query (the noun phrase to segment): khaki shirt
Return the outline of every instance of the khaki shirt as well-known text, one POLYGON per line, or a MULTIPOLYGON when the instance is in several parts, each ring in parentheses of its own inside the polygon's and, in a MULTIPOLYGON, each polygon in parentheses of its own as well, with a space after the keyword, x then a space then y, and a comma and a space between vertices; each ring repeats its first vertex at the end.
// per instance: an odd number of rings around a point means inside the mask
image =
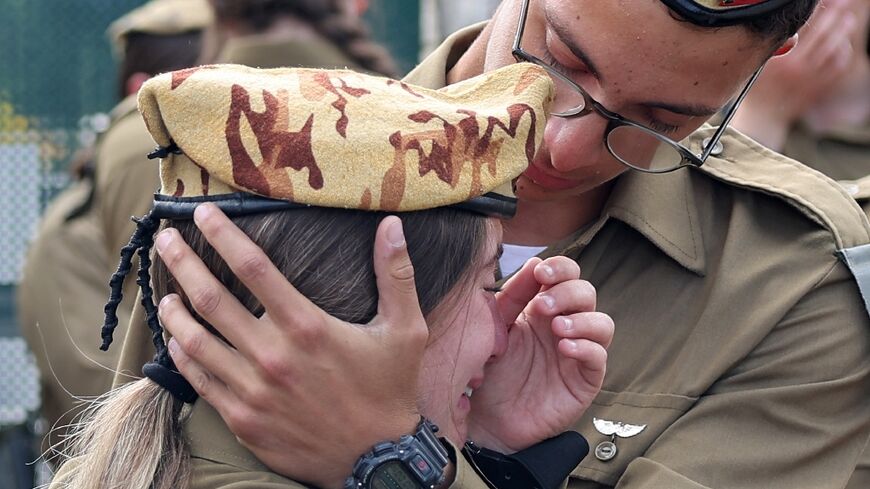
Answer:
MULTIPOLYGON (((858 203, 869 216, 870 214, 870 120, 865 126, 835 130, 822 134, 817 134, 802 126, 797 127, 790 133, 783 151, 784 154, 818 170, 830 177, 837 180, 858 203)), ((855 473, 846 489, 865 489, 870 487, 870 448, 862 456, 855 473)))
MULTIPOLYGON (((723 137, 724 151, 699 170, 683 170, 663 175, 625 174, 619 178, 600 218, 563 246, 548 248, 546 255, 561 253, 579 260, 584 276, 598 288, 598 309, 611 315, 617 326, 604 387, 594 404, 575 427, 595 446, 612 438, 598 433, 591 422, 595 418, 644 427, 638 435, 615 439, 618 452, 610 462, 600 461, 591 453, 575 471, 569 485, 571 489, 634 488, 698 489, 703 488, 842 488, 846 482, 870 433, 870 322, 850 272, 834 256, 835 250, 870 243, 870 223, 844 190, 823 175, 760 146, 733 130, 723 137)), ((435 88, 445 85, 447 71, 479 33, 480 25, 456 33, 407 77, 410 82, 435 88)), ((149 344, 145 326, 131 326, 121 366, 137 369, 147 358, 140 353, 149 344)), ((486 488, 467 466, 459 466, 453 487, 486 488)), ((704 127, 689 139, 695 150, 712 129, 704 127)))
MULTIPOLYGON (((645 427, 636 436, 615 439, 617 455, 606 463, 590 453, 574 473, 569 488, 804 488, 844 487, 870 431, 870 323, 851 274, 834 256, 836 249, 868 243, 870 236, 867 220, 842 189, 820 174, 760 146, 733 130, 723 137, 724 152, 697 170, 683 170, 659 176, 631 172, 619 177, 599 220, 563 245, 549 248, 543 255, 565 254, 579 261, 585 279, 597 286, 599 310, 612 315, 617 329, 609 352, 608 371, 602 392, 575 428, 594 446, 611 439, 595 429, 593 418, 645 427)), ((407 77, 413 82, 436 88, 446 83, 445 74, 478 34, 481 25, 458 32, 407 77)), ((702 127, 689 141, 695 150, 712 129, 702 127)))
POLYGON ((811 167, 820 171, 835 180, 857 180, 870 174, 870 119, 864 127, 845 128, 834 130, 821 134, 815 133, 803 126, 798 126, 792 130, 787 139, 782 153, 811 167))

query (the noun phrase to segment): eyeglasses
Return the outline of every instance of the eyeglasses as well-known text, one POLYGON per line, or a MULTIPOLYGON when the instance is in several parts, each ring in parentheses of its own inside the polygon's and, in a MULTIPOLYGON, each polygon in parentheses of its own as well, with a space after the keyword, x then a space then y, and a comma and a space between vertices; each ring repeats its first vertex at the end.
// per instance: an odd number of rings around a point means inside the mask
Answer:
POLYGON ((523 0, 523 3, 512 53, 517 61, 533 63, 543 68, 550 74, 555 86, 555 97, 551 110, 551 115, 564 118, 579 118, 595 112, 609 122, 604 134, 604 142, 609 152, 620 162, 634 169, 649 173, 665 173, 687 166, 701 166, 715 149, 721 137, 739 106, 760 74, 763 66, 755 72, 733 103, 716 131, 704 144, 701 153, 697 155, 685 146, 642 124, 631 120, 609 110, 595 100, 579 85, 548 63, 522 49, 521 44, 528 14, 530 0, 523 0))

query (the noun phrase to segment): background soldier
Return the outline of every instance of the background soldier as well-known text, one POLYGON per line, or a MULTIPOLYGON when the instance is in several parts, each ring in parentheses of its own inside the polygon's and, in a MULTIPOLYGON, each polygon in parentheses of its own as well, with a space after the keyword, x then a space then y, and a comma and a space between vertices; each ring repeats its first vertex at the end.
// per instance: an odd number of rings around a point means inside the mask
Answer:
MULTIPOLYGON (((155 74, 192 65, 199 55, 200 32, 212 21, 208 4, 197 0, 155 0, 117 20, 108 30, 116 51, 122 58, 118 77, 118 92, 124 100, 112 111, 110 128, 97 142, 94 161, 87 153, 80 166, 87 169, 73 185, 59 195, 46 211, 36 238, 29 249, 18 294, 20 321, 22 331, 36 357, 41 372, 42 390, 42 413, 53 429, 49 435, 50 446, 57 447, 79 407, 78 398, 101 395, 110 387, 117 354, 107 357, 98 350, 94 327, 101 322, 108 286, 105 278, 116 262, 106 246, 103 210, 116 206, 122 210, 127 200, 113 195, 103 196, 95 189, 94 177, 98 182, 120 161, 128 158, 138 163, 129 165, 135 180, 138 168, 150 168, 144 156, 154 145, 136 110, 135 93, 144 80, 155 74)), ((118 314, 128 320, 132 306, 128 306, 118 314)))

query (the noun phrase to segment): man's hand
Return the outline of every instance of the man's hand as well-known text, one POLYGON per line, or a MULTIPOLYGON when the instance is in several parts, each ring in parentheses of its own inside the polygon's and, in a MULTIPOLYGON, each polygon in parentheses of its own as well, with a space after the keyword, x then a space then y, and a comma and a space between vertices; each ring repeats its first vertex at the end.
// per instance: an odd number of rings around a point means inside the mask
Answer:
POLYGON ((158 234, 156 250, 189 298, 195 310, 236 347, 232 348, 207 331, 188 312, 178 297, 170 294, 160 303, 160 319, 173 338, 168 345, 174 362, 204 400, 214 406, 235 436, 267 466, 279 473, 326 488, 341 487, 357 458, 378 442, 413 432, 419 419, 416 403, 418 370, 429 334, 416 295, 413 270, 398 217, 386 217, 378 228, 375 246, 375 269, 380 297, 376 319, 364 327, 345 323, 326 314, 300 294, 273 265, 266 255, 212 204, 199 206, 193 218, 204 236, 267 310, 260 319, 250 314, 211 274, 173 228, 158 234))
POLYGON ((513 322, 509 330, 509 345, 505 354, 488 364, 484 384, 473 395, 468 436, 479 445, 506 453, 516 452, 565 431, 583 414, 599 391, 604 379, 608 347, 613 339, 614 325, 609 316, 596 312, 596 292, 590 284, 579 279, 580 269, 574 261, 564 257, 554 257, 542 262, 536 258, 529 260, 519 272, 509 280, 497 297, 499 308, 507 321, 513 322))
POLYGON ((771 59, 735 116, 732 125, 771 149, 781 151, 791 128, 807 111, 835 88, 836 84, 849 69, 853 54, 851 37, 857 24, 854 14, 849 9, 848 2, 841 0, 823 0, 807 24, 800 31, 799 42, 788 54, 771 59))

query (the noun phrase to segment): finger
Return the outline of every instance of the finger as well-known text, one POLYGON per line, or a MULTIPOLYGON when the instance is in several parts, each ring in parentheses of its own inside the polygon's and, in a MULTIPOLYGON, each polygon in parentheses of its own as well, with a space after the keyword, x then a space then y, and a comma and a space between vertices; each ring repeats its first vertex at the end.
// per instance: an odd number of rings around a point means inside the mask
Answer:
POLYGON ((240 403, 239 399, 224 383, 217 379, 181 349, 179 343, 172 337, 167 345, 171 356, 178 370, 185 378, 199 395, 220 412, 240 403))
POLYGON ((514 274, 504 285, 501 292, 496 295, 496 300, 499 311, 503 319, 509 323, 513 323, 528 304, 541 289, 541 285, 535 277, 535 268, 542 260, 534 256, 528 260, 519 271, 514 274))
POLYGON ((194 213, 194 221, 206 239, 215 249, 234 273, 260 302, 278 324, 289 326, 300 324, 300 318, 307 319, 319 316, 320 310, 290 284, 285 277, 274 265, 267 255, 216 206, 212 204, 204 204, 197 207, 194 213))
POLYGON ((580 268, 578 263, 571 259, 563 256, 554 256, 546 259, 534 267, 534 277, 538 283, 545 286, 550 286, 562 282, 580 278, 580 268))
POLYGON ((551 323, 553 333, 557 338, 574 339, 586 339, 602 345, 605 349, 609 347, 613 339, 615 329, 613 320, 606 314, 599 312, 587 312, 564 316, 559 316, 553 319, 551 323))
POLYGON ((184 241, 176 229, 168 228, 158 235, 155 244, 159 255, 188 298, 191 304, 198 314, 217 329, 226 338, 239 349, 246 351, 249 346, 244 340, 251 334, 245 334, 253 316, 212 274, 202 261, 184 241))
POLYGON ((595 342, 587 340, 575 340, 563 339, 559 341, 557 348, 560 354, 578 362, 584 376, 591 384, 600 386, 603 380, 606 369, 607 357, 607 351, 603 346, 595 342))
POLYGON ((215 376, 223 383, 231 384, 242 381, 241 377, 243 372, 242 361, 237 352, 211 333, 192 317, 178 296, 174 294, 169 294, 161 300, 158 311, 161 322, 166 330, 172 335, 171 343, 176 346, 176 351, 181 351, 184 356, 184 361, 191 360, 215 376))
POLYGON ((388 216, 380 222, 375 236, 374 257, 374 268, 378 290, 378 324, 403 325, 405 332, 412 333, 418 339, 424 339, 421 346, 425 347, 425 338, 428 338, 428 330, 420 308, 415 281, 414 269, 408 251, 401 220, 395 216, 388 216))
POLYGON ((587 281, 577 279, 559 283, 537 295, 529 304, 528 313, 534 316, 547 316, 562 315, 595 311, 597 294, 595 288, 587 281))

